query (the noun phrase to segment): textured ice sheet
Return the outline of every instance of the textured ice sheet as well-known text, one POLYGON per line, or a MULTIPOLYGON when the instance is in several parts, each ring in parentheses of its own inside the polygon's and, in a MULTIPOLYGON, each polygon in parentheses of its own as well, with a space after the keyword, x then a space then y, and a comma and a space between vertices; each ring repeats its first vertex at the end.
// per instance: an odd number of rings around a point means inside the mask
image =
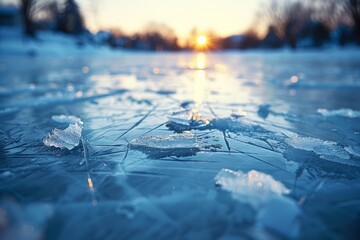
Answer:
POLYGON ((73 124, 77 123, 82 124, 82 122, 80 118, 70 115, 54 115, 53 117, 52 115, 52 120, 56 122, 63 123, 73 124))
POLYGON ((82 132, 82 128, 78 125, 80 124, 74 123, 76 124, 70 124, 66 129, 62 130, 55 128, 52 132, 47 134, 43 141, 43 142, 46 146, 59 148, 61 149, 65 149, 71 150, 77 146, 79 145, 82 132))
POLYGON ((235 171, 227 169, 223 169, 215 176, 215 183, 220 186, 225 190, 230 192, 232 196, 240 201, 247 203, 254 206, 254 207, 258 207, 265 202, 271 197, 278 195, 287 194, 291 191, 285 187, 281 182, 277 181, 270 176, 264 173, 253 170, 249 171, 248 173, 244 173, 240 171, 235 171))
POLYGON ((305 137, 301 137, 294 133, 291 137, 285 140, 287 144, 288 144, 294 148, 313 152, 320 156, 322 158, 328 159, 329 160, 335 157, 346 160, 350 159, 348 152, 344 150, 341 146, 337 145, 337 143, 330 141, 325 141, 317 138, 305 137))
POLYGON ((130 142, 131 149, 135 149, 143 152, 152 158, 159 158, 171 156, 185 156, 194 155, 198 150, 199 152, 199 147, 195 133, 189 131, 184 132, 176 134, 163 135, 151 136, 146 136, 135 139, 130 142))
MULTIPOLYGON (((122 52, 115 57, 45 59, 36 57, 23 59, 15 57, 1 59, 2 86, 10 92, 2 98, 0 109, 14 109, 0 115, 0 143, 1 182, 0 191, 19 201, 24 208, 12 218, 6 218, 8 229, 38 231, 43 239, 130 239, 230 239, 284 239, 274 233, 290 227, 278 228, 280 220, 283 224, 292 223, 291 199, 283 195, 274 203, 270 198, 257 212, 252 206, 233 199, 230 193, 216 190, 211 184, 218 171, 223 168, 247 171, 251 169, 267 173, 293 191, 292 197, 305 200, 299 239, 334 238, 352 239, 359 235, 354 222, 359 217, 359 168, 337 165, 319 158, 315 153, 292 148, 283 140, 293 132, 305 136, 332 141, 347 150, 346 146, 359 146, 359 131, 357 119, 335 117, 325 122, 322 114, 306 115, 319 108, 337 109, 341 107, 359 110, 360 96, 353 87, 338 89, 324 87, 330 82, 344 83, 348 80, 359 81, 360 54, 351 50, 347 54, 333 55, 323 52, 310 55, 299 52, 241 54, 227 53, 204 54, 206 67, 200 71, 186 68, 189 64, 196 66, 198 53, 155 54, 122 52), (174 134, 162 125, 170 112, 181 107, 194 109, 199 99, 205 102, 198 111, 204 116, 229 116, 234 109, 243 109, 247 114, 234 114, 231 119, 220 119, 216 129, 195 130, 201 152, 194 156, 183 158, 150 159, 141 152, 127 147, 126 139, 130 141, 139 136, 174 134), (50 133, 53 128, 64 130, 69 124, 53 122, 51 115, 70 114, 87 120, 82 133, 86 141, 83 154, 79 150, 51 151, 56 148, 39 147, 47 129, 50 133), (54 207, 54 215, 37 228, 28 222, 19 229, 13 223, 26 207, 45 202, 54 207), (281 82, 296 74, 303 74, 299 82, 315 81, 319 86, 292 90, 273 83, 271 79, 281 82), (177 91, 174 95, 164 95, 156 93, 163 86, 177 91), (266 121, 267 110, 258 112, 261 103, 272 104, 266 121), (18 93, 12 93, 13 87, 35 85, 34 90, 19 89, 18 93), (271 149, 267 142, 285 149, 284 155, 271 149), (142 99, 148 99, 157 109, 148 114, 150 109, 142 99), (221 144, 219 149, 205 149, 202 144, 221 144), (226 66, 227 71, 222 73, 215 70, 217 64, 226 66), (163 76, 152 74, 154 67, 158 67, 163 76), (85 65, 90 71, 86 74, 81 71, 85 65), (120 88, 128 89, 128 93, 114 90, 120 88), (88 160, 80 166, 79 160, 88 160), (89 186, 88 175, 93 181, 89 186), (254 83, 245 86, 245 81, 254 83), (142 80, 136 76, 146 76, 142 80), (262 228, 258 232, 257 223, 262 228), (73 73, 67 76, 66 71, 73 73), (56 74, 56 79, 50 76, 56 74)), ((41 211, 35 211, 25 218, 41 215, 41 211)), ((352 161, 360 162, 356 156, 349 154, 352 161)), ((178 154, 192 153, 186 149, 178 154)))
POLYGON ((325 117, 339 117, 356 118, 360 118, 360 111, 356 111, 351 109, 343 108, 335 110, 319 109, 316 111, 325 117))

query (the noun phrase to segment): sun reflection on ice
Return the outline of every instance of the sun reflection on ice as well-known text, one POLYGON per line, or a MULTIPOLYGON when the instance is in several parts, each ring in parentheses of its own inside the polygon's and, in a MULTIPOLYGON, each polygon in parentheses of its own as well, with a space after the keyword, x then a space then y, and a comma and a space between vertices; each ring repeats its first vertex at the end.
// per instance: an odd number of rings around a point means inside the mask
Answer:
POLYGON ((193 100, 195 103, 196 112, 198 112, 201 108, 204 101, 206 101, 207 95, 208 85, 208 81, 206 75, 206 71, 205 71, 207 64, 206 59, 206 55, 203 53, 197 53, 195 57, 195 63, 197 67, 197 69, 199 69, 194 72, 193 80, 194 78, 193 85, 193 100))

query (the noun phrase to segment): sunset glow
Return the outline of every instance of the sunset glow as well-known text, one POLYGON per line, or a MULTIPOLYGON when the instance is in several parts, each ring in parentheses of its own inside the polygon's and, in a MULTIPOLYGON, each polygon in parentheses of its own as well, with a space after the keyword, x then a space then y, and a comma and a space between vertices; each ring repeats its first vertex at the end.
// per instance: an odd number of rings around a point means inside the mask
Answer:
POLYGON ((199 35, 196 39, 195 51, 196 50, 200 50, 200 51, 208 49, 209 45, 209 41, 207 37, 208 36, 203 35, 199 35))
POLYGON ((202 35, 198 37, 197 40, 197 45, 201 46, 205 46, 207 42, 207 37, 203 35, 202 35))

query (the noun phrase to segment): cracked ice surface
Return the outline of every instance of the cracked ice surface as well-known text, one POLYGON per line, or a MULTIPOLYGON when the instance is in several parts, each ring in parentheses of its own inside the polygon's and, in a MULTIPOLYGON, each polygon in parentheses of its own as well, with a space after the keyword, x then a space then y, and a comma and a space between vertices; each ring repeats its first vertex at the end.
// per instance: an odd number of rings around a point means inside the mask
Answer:
POLYGON ((311 239, 355 238, 358 234, 357 225, 359 213, 360 183, 359 153, 360 139, 359 118, 351 118, 359 111, 360 53, 351 51, 342 53, 324 52, 230 53, 140 53, 118 52, 111 56, 53 58, 13 56, 0 58, 0 212, 7 212, 4 218, 7 223, 0 234, 0 238, 16 239, 31 231, 29 238, 62 239, 272 239, 292 238, 311 239), (216 176, 224 185, 221 190, 213 183, 216 176), (330 116, 319 115, 318 109, 328 109, 330 116), (241 169, 241 172, 223 172, 222 169, 241 169), (293 84, 289 84, 295 77, 299 80, 293 84), (51 147, 44 145, 44 139, 51 147))

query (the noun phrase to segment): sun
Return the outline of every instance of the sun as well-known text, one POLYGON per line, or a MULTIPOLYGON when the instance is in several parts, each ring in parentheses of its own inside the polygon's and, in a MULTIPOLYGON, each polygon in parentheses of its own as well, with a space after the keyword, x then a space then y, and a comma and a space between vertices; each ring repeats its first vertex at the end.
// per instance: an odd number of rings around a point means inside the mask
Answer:
POLYGON ((201 47, 202 47, 206 46, 207 42, 207 37, 203 35, 201 35, 197 37, 197 45, 201 47))

